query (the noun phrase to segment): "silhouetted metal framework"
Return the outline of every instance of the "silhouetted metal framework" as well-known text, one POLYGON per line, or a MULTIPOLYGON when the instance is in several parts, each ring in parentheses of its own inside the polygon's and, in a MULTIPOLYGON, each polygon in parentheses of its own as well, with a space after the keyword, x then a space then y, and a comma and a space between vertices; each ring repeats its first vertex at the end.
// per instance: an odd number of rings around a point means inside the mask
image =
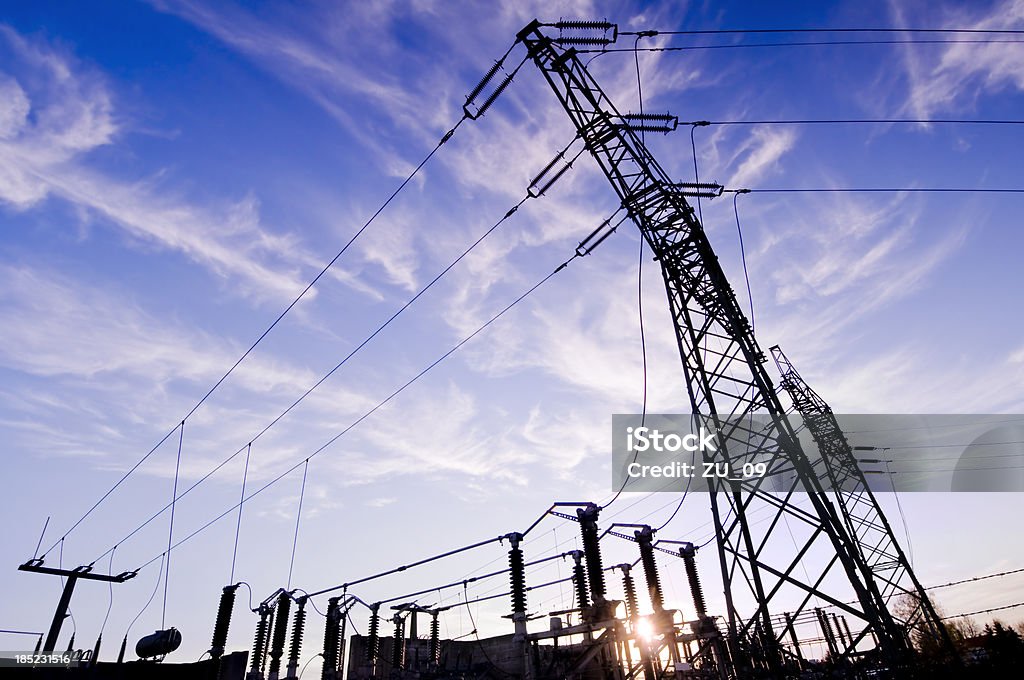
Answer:
POLYGON ((550 85, 661 266, 693 413, 699 422, 718 432, 719 451, 704 451, 705 462, 729 464, 732 470, 740 470, 744 462, 767 462, 770 475, 738 481, 711 479, 710 498, 727 609, 727 635, 735 673, 741 677, 766 672, 779 677, 794 655, 784 646, 791 630, 776 630, 771 610, 777 602, 798 600, 797 614, 807 609, 813 597, 865 622, 863 630, 838 651, 848 657, 869 634, 874 636, 888 664, 902 664, 908 650, 905 635, 886 608, 868 566, 809 465, 764 367, 765 357, 692 207, 594 80, 573 48, 565 48, 535 21, 517 35, 550 85), (768 425, 752 425, 749 414, 767 414, 768 425), (810 506, 806 510, 793 501, 796 493, 805 493, 810 506), (752 513, 770 512, 765 522, 748 519, 752 513), (850 586, 856 595, 856 604, 847 604, 850 586), (786 483, 779 473, 791 472, 786 483))
POLYGON ((837 497, 840 513, 850 535, 854 537, 863 559, 870 569, 884 601, 889 604, 902 596, 914 606, 904 621, 905 625, 935 638, 948 654, 956 656, 952 642, 926 591, 919 582, 886 517, 869 486, 850 445, 831 408, 805 381, 778 345, 769 348, 781 375, 781 386, 788 394, 817 445, 821 458, 819 463, 837 497))

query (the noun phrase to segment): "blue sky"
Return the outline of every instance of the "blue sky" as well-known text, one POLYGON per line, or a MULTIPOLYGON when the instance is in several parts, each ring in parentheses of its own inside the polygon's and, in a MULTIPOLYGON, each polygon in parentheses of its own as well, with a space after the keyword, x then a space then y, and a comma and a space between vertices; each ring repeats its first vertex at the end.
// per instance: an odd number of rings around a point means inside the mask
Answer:
MULTIPOLYGON (((12 570, 31 553, 47 515, 49 546, 129 467, 168 431, 351 236, 460 116, 464 96, 531 18, 605 17, 628 29, 867 26, 1024 28, 1024 3, 842 3, 780 14, 741 3, 454 3, 432 2, 202 4, 169 0, 155 3, 3 3, 0 14, 0 432, 5 458, 0 497, 3 530, 2 628, 44 629, 60 584, 12 570)), ((310 462, 293 585, 314 590, 483 538, 522 529, 553 501, 608 498, 610 414, 640 410, 642 373, 636 295, 638 235, 622 229, 587 259, 578 260, 448 361, 310 462)), ((1021 199, 1015 196, 898 194, 753 194, 739 198, 760 343, 780 345, 837 412, 1012 413, 1024 409, 1024 326, 1020 311, 1021 199)), ((524 196, 527 183, 574 134, 537 70, 527 65, 504 96, 478 121, 466 123, 388 209, 184 427, 181 478, 189 484, 240 447, 524 196)), ((1024 51, 1018 43, 719 49, 640 54, 645 111, 671 111, 683 120, 817 117, 1018 118, 1024 110, 1024 51)), ((567 258, 579 240, 616 208, 611 190, 586 157, 545 197, 530 201, 382 334, 253 447, 249 481, 261 484, 292 467, 567 258)), ((1019 126, 712 126, 695 132, 701 178, 733 187, 1019 186, 1019 126)), ((1019 494, 902 497, 920 578, 926 585, 1024 565, 1024 549, 989 520, 1022 511, 1019 494)), ((220 588, 229 576, 234 523, 228 518, 173 553, 167 620, 184 631, 183 660, 205 650, 220 588)), ((64 566, 94 561, 170 498, 177 440, 174 436, 64 543, 64 566)), ((263 597, 286 580, 302 470, 245 505, 237 573, 263 597)), ((650 412, 684 412, 688 407, 658 271, 647 265, 643 278, 650 412)), ((174 533, 184 535, 236 502, 245 458, 239 457, 178 505, 174 533)), ((369 601, 459 578, 502 554, 491 548, 455 562, 370 586, 358 595, 369 601)), ((709 235, 744 305, 739 246, 728 198, 702 205, 709 235)), ((1024 579, 1008 578, 941 594, 940 603, 952 613, 1022 601, 1024 579)), ((149 597, 157 576, 155 562, 116 590, 105 636, 118 640, 149 597)), ((593 61, 591 69, 621 110, 638 110, 633 55, 609 53, 593 61)), ((166 515, 116 548, 113 570, 134 568, 165 550, 166 515)), ((85 585, 72 606, 81 643, 91 645, 108 605, 107 589, 85 585)), ((648 141, 664 167, 682 180, 693 179, 688 128, 648 141)), ((664 535, 699 541, 708 536, 706 497, 692 497, 664 535)), ((662 522, 672 496, 618 500, 616 520, 662 522)), ((527 555, 571 548, 576 529, 550 519, 527 555)), ((504 602, 473 610, 485 632, 504 632, 504 602)), ((131 632, 142 635, 160 624, 159 594, 131 632)), ((253 621, 239 617, 230 646, 247 647, 253 621)), ((681 569, 667 565, 672 597, 684 598, 681 569)), ((453 636, 471 628, 455 613, 442 628, 453 636)), ((562 594, 550 591, 536 605, 557 609, 562 594)), ((554 562, 538 580, 568 571, 554 562)), ((714 555, 701 554, 713 584, 714 555)), ((661 35, 649 44, 687 44, 661 35)))

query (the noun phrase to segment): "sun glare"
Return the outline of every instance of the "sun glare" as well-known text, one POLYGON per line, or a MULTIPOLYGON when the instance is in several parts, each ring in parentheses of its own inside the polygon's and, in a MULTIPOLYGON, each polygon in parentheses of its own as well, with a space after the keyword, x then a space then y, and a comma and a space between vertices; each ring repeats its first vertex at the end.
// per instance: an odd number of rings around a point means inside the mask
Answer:
POLYGON ((655 639, 655 633, 654 628, 649 619, 645 618, 641 618, 636 621, 635 633, 638 640, 648 644, 655 639))

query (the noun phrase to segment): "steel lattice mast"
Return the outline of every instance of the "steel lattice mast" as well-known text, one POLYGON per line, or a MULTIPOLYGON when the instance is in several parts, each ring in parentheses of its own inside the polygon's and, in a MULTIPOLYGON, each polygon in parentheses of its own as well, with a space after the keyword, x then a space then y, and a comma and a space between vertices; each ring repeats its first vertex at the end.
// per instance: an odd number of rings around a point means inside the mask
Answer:
POLYGON ((818 447, 824 472, 838 500, 840 512, 849 534, 853 537, 887 605, 902 596, 908 596, 914 607, 903 623, 935 638, 944 651, 951 656, 956 655, 952 642, 926 591, 918 580, 887 519, 870 488, 848 441, 828 403, 809 386, 777 344, 770 349, 781 376, 781 387, 786 391, 818 447))
MULTIPOLYGON (((865 628, 838 652, 847 657, 868 634, 873 635, 888 663, 901 663, 907 651, 906 637, 885 606, 871 573, 803 453, 764 366, 766 359, 692 207, 585 68, 574 49, 561 47, 535 20, 517 35, 542 73, 661 265, 693 413, 719 434, 719 451, 705 453, 705 462, 723 462, 738 470, 744 462, 767 462, 774 473, 790 472, 784 488, 768 490, 766 482, 773 477, 742 481, 711 480, 710 498, 726 601, 730 652, 736 672, 742 676, 759 669, 779 674, 785 663, 783 642, 791 633, 792 624, 775 631, 772 614, 784 599, 797 614, 808 609, 812 597, 862 620, 865 628), (767 414, 768 425, 754 425, 744 416, 767 414), (751 520, 751 514, 769 512, 767 526, 751 520), (804 494, 811 507, 804 509, 794 501, 795 494, 804 494), (845 603, 852 586, 857 604, 845 603)), ((615 29, 610 23, 590 22, 562 25, 576 29, 615 29)), ((563 42, 582 42, 578 37, 563 42)))

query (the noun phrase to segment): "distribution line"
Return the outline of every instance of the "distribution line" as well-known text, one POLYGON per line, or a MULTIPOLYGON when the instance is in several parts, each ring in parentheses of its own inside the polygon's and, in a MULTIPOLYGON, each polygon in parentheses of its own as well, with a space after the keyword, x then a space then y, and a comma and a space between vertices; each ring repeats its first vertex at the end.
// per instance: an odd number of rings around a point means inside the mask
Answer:
MULTIPOLYGON (((519 210, 529 200, 545 194, 533 194, 528 192, 522 199, 508 210, 460 254, 365 338, 334 366, 250 439, 247 445, 241 447, 201 477, 182 493, 179 498, 184 497, 215 474, 244 451, 250 452, 251 446, 293 410, 413 305, 427 292, 519 210)), ((132 537, 169 509, 169 503, 152 515, 118 542, 122 543, 132 537)), ((556 157, 563 157, 579 137, 577 136, 558 153, 556 157)), ((582 148, 579 155, 567 162, 569 168, 582 152, 582 148)), ((96 559, 102 559, 106 552, 96 559)))
POLYGON ((943 588, 995 578, 1003 577, 1019 573, 1024 572, 1024 568, 1020 568, 971 578, 963 579, 946 583, 928 587, 926 590, 930 590, 943 588))
POLYGON ((1024 125, 1024 120, 1014 119, 919 119, 897 118, 847 118, 843 119, 762 119, 740 120, 719 120, 683 122, 679 125, 693 125, 697 124, 727 126, 786 125, 848 124, 961 124, 984 125, 1024 125))
POLYGON ((826 187, 816 187, 814 188, 761 188, 744 190, 724 189, 725 192, 741 191, 745 193, 894 193, 981 193, 1004 194, 1024 194, 1024 188, 991 188, 969 187, 889 187, 855 188, 844 187, 840 188, 826 187))
POLYGON ((941 618, 944 620, 955 618, 985 614, 994 612, 1024 606, 1024 602, 1021 602, 1013 604, 972 612, 964 613, 943 617, 941 618))
MULTIPOLYGON (((471 333, 370 409, 364 413, 340 432, 331 438, 303 460, 283 472, 247 496, 242 502, 247 502, 273 485, 304 464, 306 460, 316 457, 378 410, 382 408, 441 363, 482 332, 556 275, 568 267, 572 261, 583 256, 579 251, 570 257, 471 333)), ((176 543, 173 547, 181 545, 208 528, 238 508, 237 503, 232 506, 176 543)), ((156 561, 159 555, 140 565, 139 571, 156 561)))
MULTIPOLYGON (((637 48, 637 51, 652 52, 680 52, 706 50, 750 48, 827 46, 888 45, 902 45, 907 44, 930 45, 955 44, 1019 44, 1024 43, 1024 39, 888 39, 886 40, 835 40, 724 44, 676 46, 637 48)), ((606 49, 580 49, 577 53, 633 53, 634 48, 608 48, 606 49)))
MULTIPOLYGON (((192 416, 264 339, 306 295, 389 205, 445 143, 451 138, 467 117, 464 115, 441 139, 437 144, 420 162, 361 227, 355 233, 334 256, 258 337, 234 363, 179 421, 183 422, 192 416)), ((141 458, 70 527, 60 538, 65 538, 83 522, 140 466, 178 429, 177 424, 153 447, 141 458)), ((56 542, 43 553, 43 557, 58 544, 56 542)))
POLYGON ((1024 34, 1024 30, 1014 29, 945 28, 860 27, 810 28, 798 27, 794 28, 728 29, 706 29, 663 31, 654 30, 642 31, 620 31, 618 35, 637 35, 642 34, 651 36, 664 35, 716 35, 810 33, 912 33, 959 34, 1024 34))

